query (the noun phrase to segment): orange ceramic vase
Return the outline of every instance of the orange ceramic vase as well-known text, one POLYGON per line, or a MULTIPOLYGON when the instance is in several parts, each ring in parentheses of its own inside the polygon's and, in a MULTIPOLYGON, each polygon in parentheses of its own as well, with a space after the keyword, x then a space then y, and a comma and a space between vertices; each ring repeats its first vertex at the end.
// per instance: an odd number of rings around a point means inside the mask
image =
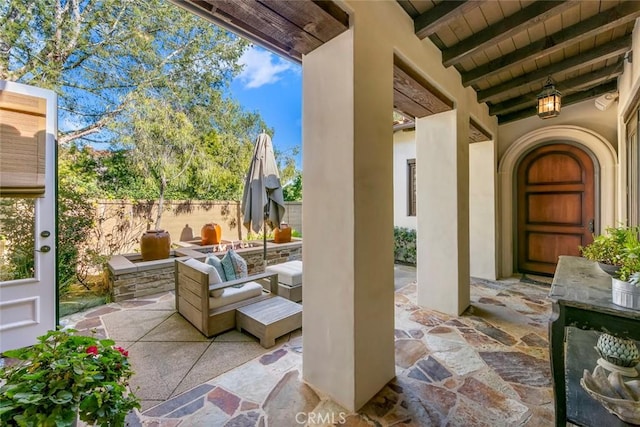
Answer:
POLYGON ((168 258, 170 254, 170 249, 171 241, 169 233, 163 230, 148 230, 142 235, 140 243, 143 261, 148 261, 168 258))
POLYGON ((214 223, 208 223, 203 226, 201 230, 202 245, 210 245, 219 244, 221 241, 221 228, 218 224, 214 223))
POLYGON ((286 243, 291 241, 291 230, 290 226, 285 228, 276 228, 274 231, 274 242, 277 243, 286 243))

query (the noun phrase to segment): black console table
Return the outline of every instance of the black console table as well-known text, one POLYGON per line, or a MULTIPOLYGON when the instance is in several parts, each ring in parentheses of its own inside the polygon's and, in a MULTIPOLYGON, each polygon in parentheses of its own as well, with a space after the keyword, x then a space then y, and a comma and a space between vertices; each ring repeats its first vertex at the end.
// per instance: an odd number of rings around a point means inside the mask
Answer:
MULTIPOLYGON (((575 421, 567 418, 567 367, 565 363, 565 327, 573 327, 585 330, 594 330, 640 341, 640 311, 618 306, 612 303, 611 290, 611 277, 600 269, 596 263, 579 257, 561 256, 557 265, 550 294, 552 302, 553 312, 549 328, 551 365, 554 383, 556 426, 565 426, 567 421, 575 421)), ((627 425, 609 413, 594 400, 583 410, 590 414, 584 418, 594 421, 592 425, 627 425), (607 424, 601 424, 606 418, 607 424)))

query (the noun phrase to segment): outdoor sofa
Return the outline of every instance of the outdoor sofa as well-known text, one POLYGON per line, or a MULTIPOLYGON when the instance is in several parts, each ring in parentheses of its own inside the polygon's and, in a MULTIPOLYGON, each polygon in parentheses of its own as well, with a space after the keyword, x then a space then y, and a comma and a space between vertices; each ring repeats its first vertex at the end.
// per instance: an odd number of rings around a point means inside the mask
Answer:
POLYGON ((205 263, 191 259, 189 260, 176 260, 175 277, 175 288, 176 308, 179 313, 203 334, 208 337, 216 335, 236 327, 236 309, 270 298, 277 295, 278 278, 276 273, 264 273, 252 275, 239 279, 212 284, 205 263), (259 282, 270 281, 266 290, 259 282), (221 290, 225 290, 223 294, 214 298, 213 294, 219 294, 221 290))

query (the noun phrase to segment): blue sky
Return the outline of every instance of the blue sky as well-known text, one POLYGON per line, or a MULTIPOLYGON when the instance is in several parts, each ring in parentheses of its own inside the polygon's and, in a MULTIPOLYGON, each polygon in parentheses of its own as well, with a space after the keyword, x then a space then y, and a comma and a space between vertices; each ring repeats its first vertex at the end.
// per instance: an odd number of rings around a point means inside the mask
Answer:
POLYGON ((273 143, 276 150, 290 154, 295 147, 299 147, 299 153, 295 156, 297 167, 301 168, 301 136, 302 67, 296 63, 290 62, 258 46, 253 46, 244 53, 240 60, 244 66, 244 70, 231 84, 231 94, 247 111, 258 111, 268 126, 274 129, 273 143))

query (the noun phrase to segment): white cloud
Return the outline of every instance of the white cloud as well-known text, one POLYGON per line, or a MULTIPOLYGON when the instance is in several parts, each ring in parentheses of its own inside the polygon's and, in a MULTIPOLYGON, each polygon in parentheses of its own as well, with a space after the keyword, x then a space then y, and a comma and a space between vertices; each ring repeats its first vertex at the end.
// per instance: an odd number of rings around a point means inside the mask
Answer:
POLYGON ((284 72, 291 70, 295 70, 295 65, 282 59, 268 51, 253 47, 244 52, 239 61, 244 67, 238 77, 246 88, 257 88, 264 85, 274 83, 281 79, 284 72))

